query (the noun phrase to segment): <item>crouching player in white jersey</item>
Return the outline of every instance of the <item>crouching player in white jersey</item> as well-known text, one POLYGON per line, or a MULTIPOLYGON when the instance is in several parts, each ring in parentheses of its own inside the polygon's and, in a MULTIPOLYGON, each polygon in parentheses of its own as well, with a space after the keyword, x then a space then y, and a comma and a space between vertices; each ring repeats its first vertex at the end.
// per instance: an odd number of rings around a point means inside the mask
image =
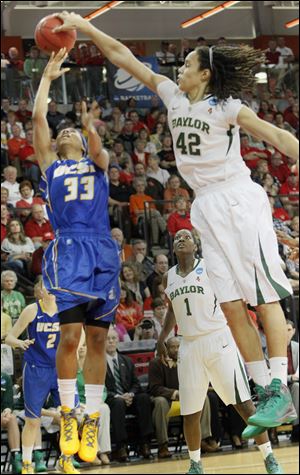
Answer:
MULTIPOLYGON (((190 468, 188 473, 203 473, 200 450, 201 445, 200 422, 201 413, 208 388, 210 382, 217 393, 226 405, 232 404, 245 421, 256 411, 251 398, 247 377, 240 354, 227 323, 224 315, 211 288, 204 261, 195 256, 197 248, 192 233, 184 229, 176 233, 174 241, 174 250, 178 260, 178 264, 170 269, 164 276, 164 284, 169 306, 164 325, 157 344, 157 351, 163 362, 166 363, 167 353, 164 341, 177 323, 178 334, 182 336, 179 352, 178 366, 179 389, 181 413, 184 417, 184 432, 190 455, 190 468)), ((255 438, 257 444, 263 456, 267 473, 283 473, 281 468, 275 460, 266 431, 255 438)))
MULTIPOLYGON (((47 292, 41 282, 35 286, 35 295, 39 294, 40 298, 34 303, 27 306, 21 313, 17 321, 6 337, 5 343, 15 348, 19 347, 24 350, 23 365, 23 389, 25 412, 25 423, 22 433, 22 474, 31 474, 48 470, 44 463, 41 451, 35 451, 33 457, 35 469, 32 465, 32 454, 35 441, 40 429, 42 408, 51 392, 56 407, 61 405, 59 396, 55 358, 60 335, 60 329, 55 296, 47 292), (27 328, 29 338, 24 341, 18 338, 27 328)), ((79 473, 74 466, 80 466, 69 457, 61 456, 57 466, 61 472, 72 474, 79 473)), ((77 393, 75 397, 75 404, 79 401, 77 393)))

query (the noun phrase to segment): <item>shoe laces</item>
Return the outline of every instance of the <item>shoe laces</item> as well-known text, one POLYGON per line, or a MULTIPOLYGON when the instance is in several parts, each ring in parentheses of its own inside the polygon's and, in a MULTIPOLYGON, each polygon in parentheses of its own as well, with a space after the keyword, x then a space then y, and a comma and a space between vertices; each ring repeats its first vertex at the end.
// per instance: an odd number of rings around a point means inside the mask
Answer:
POLYGON ((95 443, 96 437, 96 429, 98 420, 93 418, 86 417, 85 421, 84 422, 85 435, 86 439, 86 444, 88 447, 92 447, 95 443))
POLYGON ((264 388, 262 386, 256 385, 254 391, 255 393, 253 397, 251 398, 255 404, 257 408, 257 410, 261 408, 268 401, 269 395, 268 387, 264 388))
POLYGON ((75 417, 74 418, 74 413, 75 412, 71 411, 67 413, 63 413, 64 431, 64 436, 66 441, 68 441, 72 440, 73 432, 73 425, 75 417))
POLYGON ((271 472, 268 473, 277 473, 278 465, 278 464, 273 454, 271 454, 273 453, 269 454, 266 460, 266 464, 271 472))

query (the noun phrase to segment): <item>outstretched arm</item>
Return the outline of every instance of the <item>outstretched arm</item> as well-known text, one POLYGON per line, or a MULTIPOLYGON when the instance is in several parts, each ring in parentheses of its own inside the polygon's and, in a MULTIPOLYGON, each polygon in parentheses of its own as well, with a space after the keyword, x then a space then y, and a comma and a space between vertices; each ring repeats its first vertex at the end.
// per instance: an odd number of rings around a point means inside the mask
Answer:
POLYGON ((49 128, 46 116, 47 116, 48 106, 48 99, 51 81, 59 77, 67 71, 69 71, 69 68, 60 69, 62 64, 67 56, 66 48, 62 48, 56 55, 52 53, 49 61, 44 71, 37 93, 34 104, 32 117, 33 123, 33 143, 36 155, 41 171, 43 172, 58 158, 51 148, 51 141, 49 128))
POLYGON ((95 162, 97 166, 106 172, 108 168, 109 160, 109 155, 107 151, 103 149, 101 139, 94 126, 94 117, 92 113, 92 108, 88 114, 86 104, 83 100, 82 105, 82 112, 81 121, 88 133, 88 154, 91 159, 95 162))
POLYGON ((247 107, 243 106, 238 115, 237 122, 242 129, 254 136, 269 143, 281 152, 291 158, 299 159, 299 142, 291 133, 277 127, 259 118, 252 110, 247 107))
POLYGON ((54 31, 63 31, 73 29, 79 30, 85 35, 90 37, 95 44, 110 62, 123 69, 126 71, 150 89, 156 93, 158 84, 167 79, 165 76, 154 73, 142 63, 138 61, 128 48, 118 41, 102 32, 89 23, 89 21, 74 13, 64 12, 56 16, 64 21, 64 25, 55 28, 54 31))

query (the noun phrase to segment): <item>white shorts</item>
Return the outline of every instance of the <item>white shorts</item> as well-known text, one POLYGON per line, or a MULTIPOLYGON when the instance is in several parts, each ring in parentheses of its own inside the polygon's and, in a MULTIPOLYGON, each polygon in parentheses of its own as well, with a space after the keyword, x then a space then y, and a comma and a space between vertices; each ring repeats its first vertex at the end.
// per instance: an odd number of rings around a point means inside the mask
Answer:
POLYGON ((278 301, 292 294, 292 288, 281 266, 281 259, 279 255, 277 238, 273 226, 271 210, 267 195, 262 187, 247 177, 243 177, 229 182, 208 186, 206 190, 198 193, 192 205, 191 214, 191 221, 196 230, 200 233, 203 254, 206 264, 212 287, 220 303, 241 299, 254 306, 266 303, 278 301))
POLYGON ((194 339, 182 338, 180 345, 178 359, 178 370, 180 401, 181 415, 193 414, 202 410, 208 389, 209 383, 211 383, 214 389, 221 399, 226 405, 233 404, 237 404, 251 399, 250 390, 246 373, 239 351, 227 325, 225 328, 207 335, 195 337, 194 339))

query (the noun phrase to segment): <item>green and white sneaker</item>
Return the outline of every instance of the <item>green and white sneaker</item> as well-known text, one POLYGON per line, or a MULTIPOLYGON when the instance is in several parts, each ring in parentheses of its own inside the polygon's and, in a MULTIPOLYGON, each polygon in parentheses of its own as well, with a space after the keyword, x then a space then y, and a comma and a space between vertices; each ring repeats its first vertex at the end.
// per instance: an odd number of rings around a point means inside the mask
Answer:
POLYGON ((279 465, 274 456, 272 452, 271 454, 268 455, 264 462, 268 474, 282 474, 284 473, 282 467, 279 465))
MULTIPOLYGON (((256 398, 257 402, 256 407, 256 412, 261 411, 267 402, 268 400, 268 394, 266 390, 261 386, 256 384, 254 390, 256 394, 256 398)), ((246 428, 244 430, 242 434, 242 438, 244 439, 248 439, 256 437, 256 436, 261 434, 267 430, 265 427, 256 426, 254 425, 248 424, 246 428)), ((248 421, 249 423, 249 418, 248 421)))
POLYGON ((11 456, 11 472, 14 474, 21 474, 22 472, 22 456, 21 452, 13 452, 11 456))
POLYGON ((264 404, 257 408, 257 410, 255 414, 249 417, 248 424, 267 428, 279 426, 284 423, 290 423, 298 417, 292 401, 290 393, 287 387, 282 383, 280 379, 274 378, 271 383, 266 389, 268 395, 268 399, 264 404))
POLYGON ((201 461, 197 462, 196 462, 192 460, 190 462, 190 467, 188 472, 186 473, 189 474, 204 474, 203 467, 201 461))
POLYGON ((42 451, 36 450, 33 453, 33 460, 35 467, 35 472, 38 473, 47 472, 48 470, 44 458, 44 454, 42 451))
POLYGON ((247 425, 243 432, 242 431, 241 437, 244 439, 250 439, 255 437, 261 434, 267 430, 265 427, 256 426, 252 425, 247 425))

